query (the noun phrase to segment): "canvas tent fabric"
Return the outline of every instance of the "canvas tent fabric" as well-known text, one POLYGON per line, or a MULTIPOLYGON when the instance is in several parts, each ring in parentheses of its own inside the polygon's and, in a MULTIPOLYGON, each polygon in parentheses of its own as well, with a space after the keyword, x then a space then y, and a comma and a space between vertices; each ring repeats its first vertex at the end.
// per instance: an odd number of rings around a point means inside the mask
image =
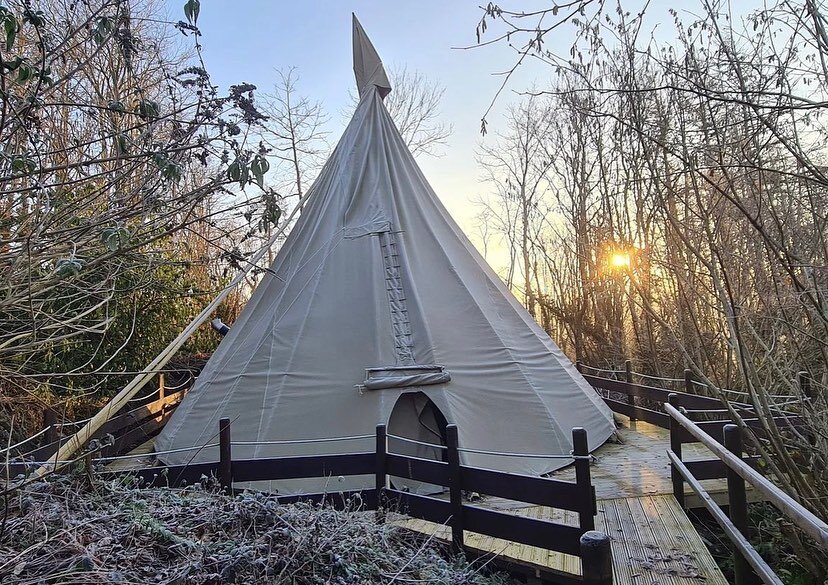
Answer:
POLYGON ((370 91, 378 91, 381 97, 385 97, 391 90, 391 86, 381 60, 377 52, 355 15, 352 17, 353 37, 353 55, 354 71, 359 95, 361 96, 370 91))
MULTIPOLYGON (((383 85, 365 89, 350 123, 310 191, 304 211, 246 306, 155 443, 159 452, 215 443, 220 418, 232 420, 233 458, 248 459, 374 450, 373 438, 301 443, 295 441, 371 435, 378 424, 387 424, 389 433, 436 445, 442 442, 440 424, 456 423, 461 447, 484 451, 560 456, 571 454, 571 428, 585 427, 592 450, 614 433, 612 412, 494 273, 447 212, 421 172, 382 102, 383 85)), ((539 476, 571 463, 570 458, 518 457, 462 452, 461 459, 467 465, 539 476)), ((373 486, 372 476, 272 483, 254 486, 280 492, 335 490, 373 486)), ((168 464, 218 460, 216 446, 196 451, 163 454, 159 459, 168 464)), ((398 441, 388 446, 391 450, 439 460, 441 449, 398 441)), ((355 28, 355 44, 365 36, 355 28)), ((428 486, 413 485, 415 491, 428 491, 428 486)))

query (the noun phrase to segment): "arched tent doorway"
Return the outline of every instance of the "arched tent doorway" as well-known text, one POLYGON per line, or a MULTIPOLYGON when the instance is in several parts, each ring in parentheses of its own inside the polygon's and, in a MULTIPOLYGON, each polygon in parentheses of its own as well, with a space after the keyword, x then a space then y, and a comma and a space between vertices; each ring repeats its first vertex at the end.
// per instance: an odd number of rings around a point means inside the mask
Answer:
MULTIPOLYGON (((447 419, 433 401, 420 391, 402 393, 393 407, 386 430, 389 434, 388 451, 392 453, 433 460, 445 460, 446 431, 447 419), (395 436, 411 440, 405 441, 394 438, 395 436)), ((444 487, 412 481, 402 478, 391 478, 395 487, 406 489, 417 493, 433 493, 444 491, 444 487)))

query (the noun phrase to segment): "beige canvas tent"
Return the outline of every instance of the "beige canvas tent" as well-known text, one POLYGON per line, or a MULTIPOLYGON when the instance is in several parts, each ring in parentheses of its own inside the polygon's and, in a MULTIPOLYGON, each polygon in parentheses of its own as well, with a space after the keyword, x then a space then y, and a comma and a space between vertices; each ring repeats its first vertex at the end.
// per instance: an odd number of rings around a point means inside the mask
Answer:
MULTIPOLYGON (((309 193, 307 205, 267 274, 155 444, 160 452, 213 443, 219 419, 231 418, 235 458, 255 458, 374 450, 371 438, 329 442, 296 443, 300 440, 370 435, 380 422, 388 425, 388 433, 420 441, 391 443, 391 450, 437 459, 441 452, 426 445, 442 443, 446 422, 458 425, 460 446, 480 451, 508 452, 540 456, 514 457, 468 452, 461 454, 466 464, 513 472, 543 475, 572 461, 548 456, 570 454, 572 427, 585 427, 593 450, 614 432, 612 416, 605 404, 498 278, 448 214, 413 159, 381 100, 391 89, 380 58, 354 18, 354 60, 360 102, 344 134, 309 193)), ((371 484, 371 478, 330 478, 324 481, 269 485, 270 489, 284 491, 352 488, 371 484)), ((197 452, 167 453, 160 458, 169 464, 218 459, 216 447, 197 452)))

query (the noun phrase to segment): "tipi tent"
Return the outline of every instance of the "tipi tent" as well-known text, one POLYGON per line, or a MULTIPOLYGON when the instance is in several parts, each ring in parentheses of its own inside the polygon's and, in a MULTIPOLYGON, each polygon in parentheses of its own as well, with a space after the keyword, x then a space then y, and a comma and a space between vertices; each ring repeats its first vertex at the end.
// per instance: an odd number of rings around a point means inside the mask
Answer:
MULTIPOLYGON (((256 458, 374 450, 372 438, 302 443, 296 441, 370 435, 380 422, 388 425, 388 433, 420 441, 389 445, 393 451, 439 459, 440 452, 423 444, 440 444, 446 422, 458 425, 460 446, 480 451, 566 456, 571 450, 571 429, 579 425, 587 430, 591 450, 603 443, 615 431, 611 412, 569 361, 506 288, 447 213, 416 164, 381 100, 391 89, 378 55, 354 18, 354 65, 361 100, 339 143, 311 189, 305 209, 260 285, 155 443, 159 452, 213 443, 220 418, 232 419, 233 458, 256 458)), ((464 451, 465 464, 513 472, 541 475, 570 463, 566 458, 514 457, 464 451)), ((167 464, 218 460, 216 447, 161 455, 167 464)), ((325 487, 306 483, 270 485, 277 491, 325 487)), ((369 477, 326 487, 340 489, 371 485, 369 477)))

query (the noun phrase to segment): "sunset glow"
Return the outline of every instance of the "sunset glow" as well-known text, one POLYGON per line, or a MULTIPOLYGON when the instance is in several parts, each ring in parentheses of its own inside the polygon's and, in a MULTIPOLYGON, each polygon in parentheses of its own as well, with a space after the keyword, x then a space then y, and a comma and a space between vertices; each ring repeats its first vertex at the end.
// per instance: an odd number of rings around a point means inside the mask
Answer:
POLYGON ((616 269, 628 269, 631 264, 631 255, 627 252, 622 252, 618 251, 611 254, 609 261, 611 268, 616 269))

